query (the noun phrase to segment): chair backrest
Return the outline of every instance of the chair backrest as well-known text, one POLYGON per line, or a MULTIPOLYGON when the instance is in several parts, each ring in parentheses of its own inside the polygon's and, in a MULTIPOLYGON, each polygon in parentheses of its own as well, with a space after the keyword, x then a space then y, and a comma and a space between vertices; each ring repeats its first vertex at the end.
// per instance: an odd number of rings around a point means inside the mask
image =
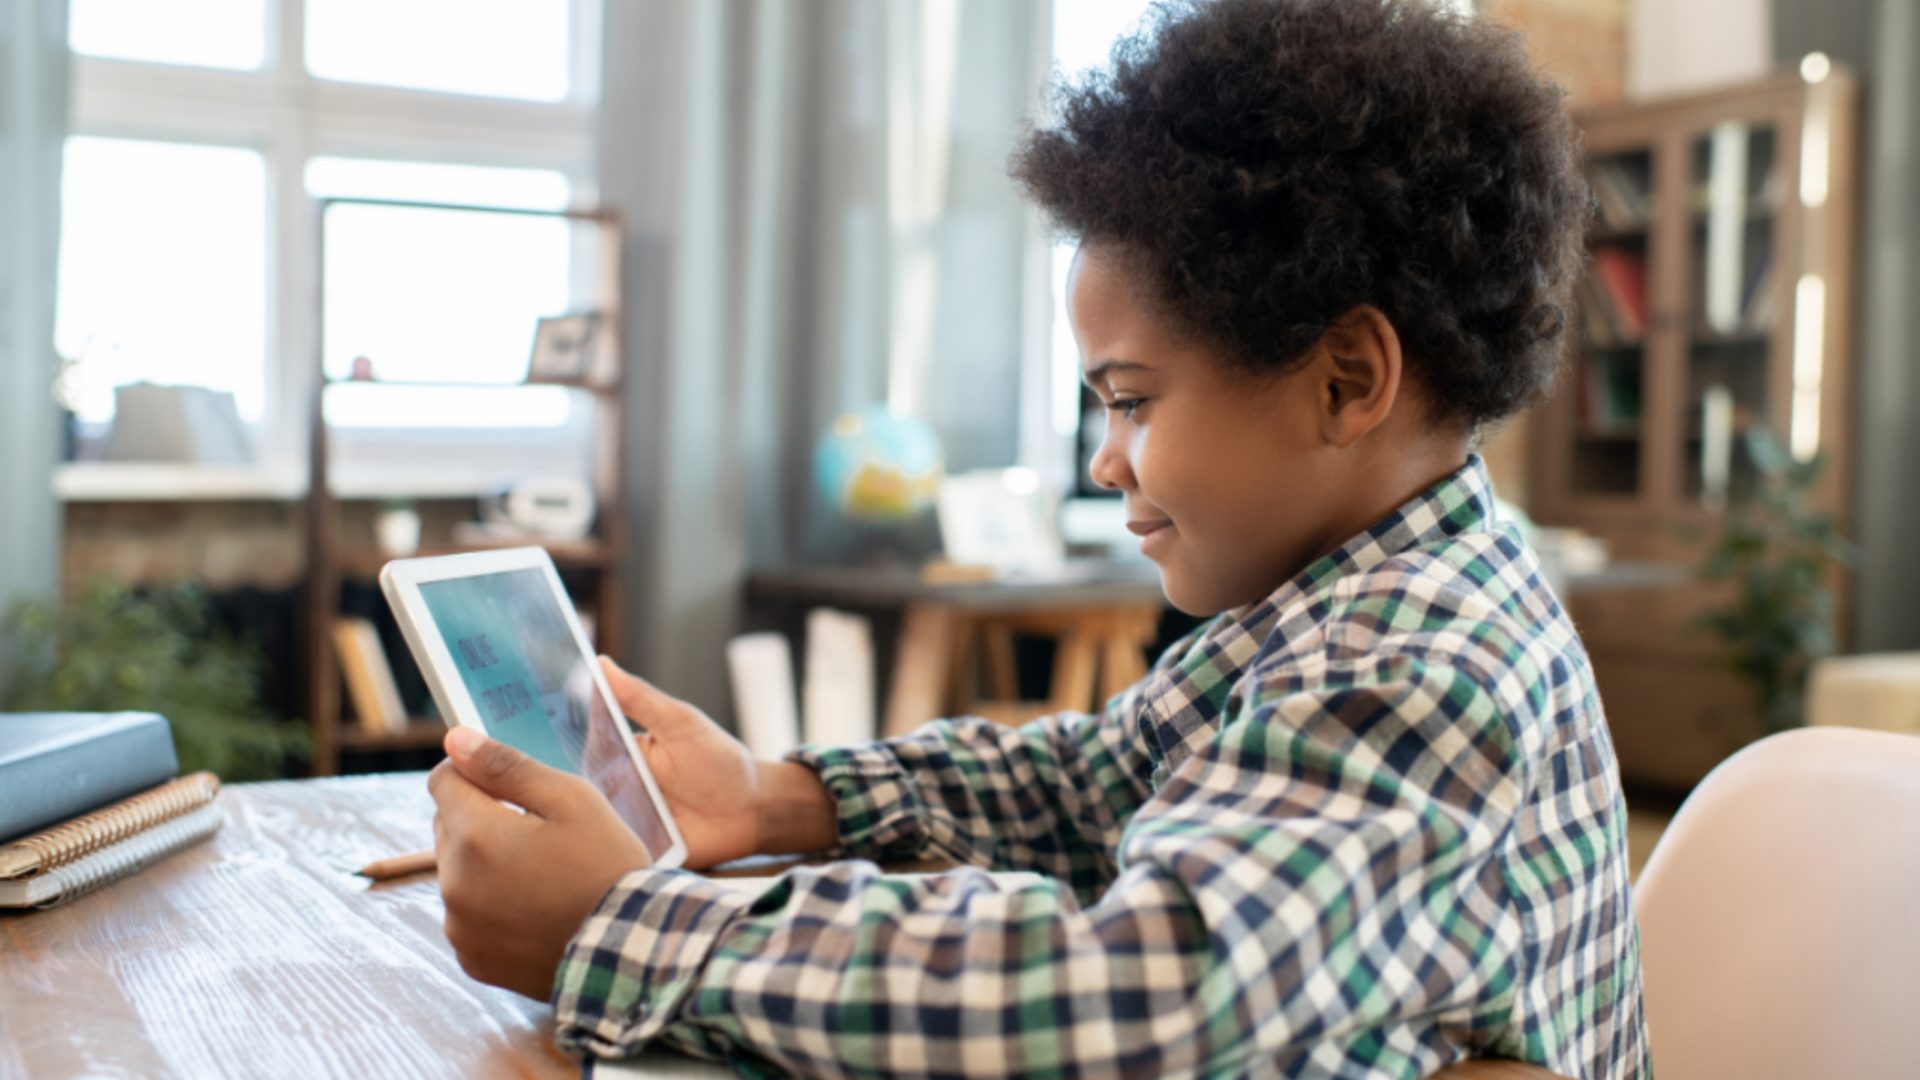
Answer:
POLYGON ((1806 728, 1764 738, 1721 764, 1695 789, 1659 841, 1636 886, 1636 914, 1641 925, 1648 1022, 1654 1068, 1660 1079, 1845 1077, 1858 1080, 1920 1076, 1915 1037, 1920 1031, 1920 737, 1845 728, 1806 728))

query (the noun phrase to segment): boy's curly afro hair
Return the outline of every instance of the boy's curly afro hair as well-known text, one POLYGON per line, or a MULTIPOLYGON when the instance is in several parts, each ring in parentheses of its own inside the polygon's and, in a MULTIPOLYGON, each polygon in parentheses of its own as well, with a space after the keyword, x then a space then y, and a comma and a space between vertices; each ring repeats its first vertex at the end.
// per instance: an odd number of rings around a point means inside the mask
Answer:
POLYGON ((1581 262, 1590 197, 1579 168, 1576 138, 1558 86, 1533 71, 1516 34, 1420 0, 1191 0, 1158 5, 1143 31, 1115 46, 1111 68, 1056 91, 1057 124, 1028 133, 1014 155, 1010 171, 1058 226, 1085 241, 1116 244, 1147 275, 1168 315, 1249 371, 1286 370, 1335 320, 1359 304, 1373 304, 1392 322, 1438 416, 1472 427, 1513 414, 1545 396, 1558 369, 1567 291, 1581 262))

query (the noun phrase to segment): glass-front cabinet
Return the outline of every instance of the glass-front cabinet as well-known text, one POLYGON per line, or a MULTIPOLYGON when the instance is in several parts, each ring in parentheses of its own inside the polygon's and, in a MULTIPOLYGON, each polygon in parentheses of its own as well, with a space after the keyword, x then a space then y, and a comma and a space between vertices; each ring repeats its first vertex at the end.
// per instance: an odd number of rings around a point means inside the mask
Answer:
POLYGON ((1854 83, 1846 73, 1827 66, 1718 92, 1648 104, 1592 109, 1579 115, 1593 200, 1586 272, 1574 289, 1568 362, 1558 390, 1535 427, 1538 461, 1528 502, 1543 520, 1599 532, 1661 532, 1673 524, 1704 527, 1758 478, 1749 436, 1760 431, 1798 459, 1820 454, 1828 462, 1824 500, 1837 511, 1846 466, 1847 340, 1852 169, 1841 167, 1851 153, 1854 83))
MULTIPOLYGON (((1574 290, 1569 350, 1559 390, 1529 426, 1535 452, 1526 508, 1543 525, 1577 527, 1600 537, 1614 563, 1608 570, 1568 584, 1564 597, 1592 664, 1623 774, 1636 784, 1683 789, 1762 730, 1751 689, 1735 675, 1723 645, 1701 629, 1701 615, 1726 603, 1736 586, 1701 573, 1725 517, 1761 479, 1756 439, 1768 439, 1783 455, 1826 462, 1813 499, 1848 528, 1850 325, 1853 210, 1854 80, 1811 56, 1801 70, 1738 87, 1665 101, 1588 110, 1578 115, 1593 203, 1586 272, 1574 290)), ((1849 598, 1844 574, 1834 573, 1842 629, 1849 598)))

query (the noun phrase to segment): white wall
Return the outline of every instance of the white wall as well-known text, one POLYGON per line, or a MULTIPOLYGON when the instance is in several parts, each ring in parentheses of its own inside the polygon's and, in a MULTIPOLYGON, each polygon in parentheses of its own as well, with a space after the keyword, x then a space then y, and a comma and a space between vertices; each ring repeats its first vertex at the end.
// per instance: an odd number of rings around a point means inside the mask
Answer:
POLYGON ((1769 0, 1629 0, 1626 93, 1637 100, 1708 88, 1758 77, 1772 68, 1771 12, 1769 0))

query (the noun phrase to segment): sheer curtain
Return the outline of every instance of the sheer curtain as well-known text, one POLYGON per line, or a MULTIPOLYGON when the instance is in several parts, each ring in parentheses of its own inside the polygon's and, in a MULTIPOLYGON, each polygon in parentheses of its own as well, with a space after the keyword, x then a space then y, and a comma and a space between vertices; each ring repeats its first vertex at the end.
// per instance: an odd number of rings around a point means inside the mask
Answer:
POLYGON ((1856 570, 1855 647, 1864 651, 1920 649, 1920 562, 1912 554, 1914 538, 1920 534, 1920 504, 1913 478, 1920 469, 1920 367, 1915 364, 1915 342, 1920 339, 1920 202, 1914 198, 1913 178, 1920 163, 1920 37, 1920 5, 1908 0, 1774 0, 1774 38, 1778 65, 1791 68, 1807 52, 1819 50, 1860 72, 1863 92, 1860 150, 1860 281, 1856 367, 1857 409, 1854 535, 1864 550, 1856 570))
POLYGON ((724 716, 727 696, 722 647, 737 625, 742 585, 751 567, 850 555, 849 527, 815 496, 811 475, 812 444, 837 413, 883 403, 929 420, 943 438, 949 469, 1012 465, 1017 455, 1027 213, 1005 175, 1006 156, 1039 90, 1034 13, 1025 5, 972 0, 815 0, 659 0, 606 6, 599 198, 628 214, 632 469, 635 661, 668 689, 724 716))
POLYGON ((58 547, 59 513, 51 488, 51 474, 60 452, 60 418, 50 391, 57 370, 52 339, 60 202, 61 155, 68 105, 67 0, 0 0, 0 608, 21 594, 51 591, 59 580, 58 547))

